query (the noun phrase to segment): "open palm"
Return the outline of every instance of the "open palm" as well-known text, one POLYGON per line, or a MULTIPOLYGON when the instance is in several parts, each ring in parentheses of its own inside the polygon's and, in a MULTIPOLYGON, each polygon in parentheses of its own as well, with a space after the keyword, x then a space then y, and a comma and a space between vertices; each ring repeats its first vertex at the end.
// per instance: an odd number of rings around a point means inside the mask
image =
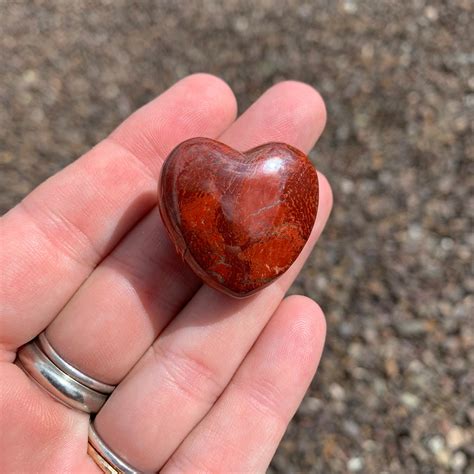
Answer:
POLYGON ((325 337, 325 320, 319 307, 308 298, 297 296, 283 298, 322 230, 332 207, 332 194, 326 179, 320 174, 320 206, 312 236, 300 257, 285 275, 256 295, 239 301, 202 285, 176 254, 155 208, 157 180, 163 159, 180 142, 195 135, 216 138, 241 151, 269 141, 282 141, 308 152, 325 126, 325 106, 312 87, 296 82, 283 82, 271 88, 236 121, 236 100, 227 85, 213 76, 199 74, 187 77, 135 113, 92 150, 40 186, 2 218, 0 256, 2 304, 0 324, 0 399, 2 472, 96 472, 100 470, 87 455, 88 416, 61 404, 33 382, 14 362, 18 348, 45 330, 51 344, 63 358, 82 372, 117 387, 95 418, 96 429, 112 450, 141 471, 265 471, 316 370, 325 337))

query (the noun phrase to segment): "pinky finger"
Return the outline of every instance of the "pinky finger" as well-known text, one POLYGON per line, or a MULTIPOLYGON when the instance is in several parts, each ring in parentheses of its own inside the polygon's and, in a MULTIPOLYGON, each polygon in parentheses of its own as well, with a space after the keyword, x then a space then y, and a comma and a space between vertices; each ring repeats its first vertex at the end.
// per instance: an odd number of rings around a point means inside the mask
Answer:
POLYGON ((291 419, 298 407, 315 373, 323 348, 326 328, 323 314, 318 305, 308 298, 300 296, 290 296, 282 302, 218 401, 207 415, 186 438, 164 467, 161 473, 180 472, 265 472, 291 419))

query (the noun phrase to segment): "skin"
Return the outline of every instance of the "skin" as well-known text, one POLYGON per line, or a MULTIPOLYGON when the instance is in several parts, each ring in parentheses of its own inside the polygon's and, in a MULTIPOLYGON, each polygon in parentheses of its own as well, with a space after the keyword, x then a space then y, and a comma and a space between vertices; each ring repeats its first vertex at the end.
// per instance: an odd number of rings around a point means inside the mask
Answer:
POLYGON ((89 375, 118 386, 96 417, 96 429, 111 448, 140 470, 165 472, 228 471, 264 472, 316 371, 324 343, 326 322, 318 304, 303 296, 284 297, 323 229, 332 207, 332 192, 326 178, 319 173, 320 203, 315 226, 304 251, 285 275, 259 293, 239 301, 202 285, 177 255, 164 230, 156 208, 156 185, 162 161, 178 143, 193 136, 209 136, 242 151, 269 141, 282 141, 308 152, 324 129, 326 114, 323 100, 311 86, 296 82, 283 82, 271 88, 236 120, 236 99, 227 85, 219 79, 203 73, 187 77, 135 113, 91 151, 45 182, 1 219, 0 274, 1 309, 0 320, 0 449, 4 472, 101 472, 87 455, 88 416, 61 405, 34 383, 13 363, 17 349, 46 328, 49 341, 64 358, 89 375))

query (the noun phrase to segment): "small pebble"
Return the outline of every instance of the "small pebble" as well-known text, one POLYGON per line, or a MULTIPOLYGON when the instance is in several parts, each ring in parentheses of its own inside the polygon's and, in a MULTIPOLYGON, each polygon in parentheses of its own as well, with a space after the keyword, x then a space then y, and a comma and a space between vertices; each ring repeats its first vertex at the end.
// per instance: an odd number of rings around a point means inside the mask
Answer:
POLYGON ((429 449, 434 453, 432 454, 436 454, 439 452, 444 448, 445 444, 444 438, 438 435, 433 437, 428 441, 428 445, 429 449))
POLYGON ((344 389, 338 384, 334 383, 330 385, 329 390, 331 395, 333 399, 340 401, 344 399, 345 397, 345 393, 344 389))
POLYGON ((305 414, 313 414, 320 410, 322 408, 323 404, 321 400, 317 398, 308 396, 303 401, 299 409, 300 413, 305 414))
POLYGON ((449 430, 446 436, 446 441, 448 446, 451 450, 455 450, 462 446, 464 442, 465 438, 464 430, 457 426, 455 426, 449 430))
POLYGON ((411 393, 407 392, 406 392, 402 394, 401 399, 402 402, 406 407, 414 410, 415 409, 420 405, 420 398, 415 395, 411 393))
POLYGON ((431 6, 427 6, 424 11, 425 15, 429 20, 434 22, 435 21, 438 19, 439 13, 438 15, 438 11, 435 7, 431 6))
POLYGON ((359 457, 354 457, 348 460, 347 466, 348 470, 352 472, 358 472, 362 470, 363 466, 363 459, 359 457))
POLYGON ((467 456, 461 451, 456 451, 458 452, 454 453, 450 460, 450 466, 453 470, 458 472, 463 470, 466 467, 467 463, 467 456))

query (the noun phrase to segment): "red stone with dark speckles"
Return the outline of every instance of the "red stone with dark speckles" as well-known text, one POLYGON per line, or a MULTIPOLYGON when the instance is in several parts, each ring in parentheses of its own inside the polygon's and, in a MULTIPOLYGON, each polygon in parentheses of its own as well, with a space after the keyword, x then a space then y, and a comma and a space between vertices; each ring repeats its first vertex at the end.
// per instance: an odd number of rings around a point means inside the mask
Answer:
POLYGON ((318 181, 316 171, 304 153, 286 144, 280 143, 269 143, 241 153, 219 142, 205 138, 195 138, 183 142, 172 151, 163 165, 159 186, 159 206, 162 219, 178 251, 198 276, 210 286, 235 297, 244 297, 252 294, 268 285, 288 269, 300 253, 310 235, 316 216, 318 204, 318 181))

